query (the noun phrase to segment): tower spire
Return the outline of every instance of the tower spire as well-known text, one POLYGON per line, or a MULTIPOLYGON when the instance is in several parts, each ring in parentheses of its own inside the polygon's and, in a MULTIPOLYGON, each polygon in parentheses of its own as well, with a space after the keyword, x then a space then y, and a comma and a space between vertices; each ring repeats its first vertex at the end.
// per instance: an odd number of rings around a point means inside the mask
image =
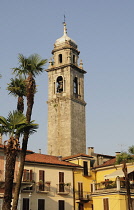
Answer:
POLYGON ((64 23, 63 21, 64 29, 64 35, 68 34, 67 33, 66 22, 65 23, 66 16, 64 14, 64 23))

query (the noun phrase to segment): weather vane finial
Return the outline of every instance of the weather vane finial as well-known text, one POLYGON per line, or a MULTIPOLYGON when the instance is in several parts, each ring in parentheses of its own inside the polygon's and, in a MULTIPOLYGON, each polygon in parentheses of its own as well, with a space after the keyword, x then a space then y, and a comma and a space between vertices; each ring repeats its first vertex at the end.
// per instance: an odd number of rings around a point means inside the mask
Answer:
POLYGON ((64 13, 64 20, 63 24, 64 24, 66 23, 65 19, 66 21, 66 17, 64 13))

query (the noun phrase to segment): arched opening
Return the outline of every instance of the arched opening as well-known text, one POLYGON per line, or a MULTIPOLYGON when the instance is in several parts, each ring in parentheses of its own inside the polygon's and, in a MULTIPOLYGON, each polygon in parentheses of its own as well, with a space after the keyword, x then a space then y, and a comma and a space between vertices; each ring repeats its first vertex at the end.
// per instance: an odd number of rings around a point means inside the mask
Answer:
POLYGON ((57 89, 57 93, 59 93, 63 92, 63 80, 62 76, 59 76, 57 79, 56 83, 57 89))
POLYGON ((73 62, 75 65, 75 55, 73 55, 73 62))
POLYGON ((59 63, 62 63, 62 54, 59 54, 59 63))
POLYGON ((78 95, 78 79, 79 78, 75 77, 73 83, 74 81, 74 83, 73 87, 75 88, 73 88, 74 94, 78 95))

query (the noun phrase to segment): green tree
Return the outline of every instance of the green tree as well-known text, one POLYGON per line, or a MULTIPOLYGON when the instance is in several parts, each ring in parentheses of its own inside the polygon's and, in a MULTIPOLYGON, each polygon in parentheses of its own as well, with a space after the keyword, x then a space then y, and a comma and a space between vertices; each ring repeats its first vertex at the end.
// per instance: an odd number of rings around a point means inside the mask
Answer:
POLYGON ((128 152, 121 152, 121 154, 117 155, 116 162, 116 164, 122 164, 122 170, 124 174, 125 179, 125 183, 127 192, 127 198, 128 206, 128 210, 133 210, 132 205, 131 193, 130 188, 130 183, 127 170, 127 163, 134 161, 134 157, 131 155, 134 154, 134 146, 130 146, 132 147, 129 147, 128 152))
MULTIPOLYGON (((26 78, 25 83, 26 81, 26 89, 27 107, 26 114, 27 122, 30 122, 32 114, 32 112, 34 101, 34 97, 36 90, 36 86, 35 77, 44 71, 43 66, 46 64, 47 60, 45 59, 41 59, 41 58, 38 54, 34 54, 28 57, 23 56, 25 55, 19 54, 18 59, 20 64, 18 68, 13 68, 14 73, 18 76, 19 75, 24 75, 26 78)), ((29 135, 29 130, 25 130, 25 131, 22 144, 22 148, 20 165, 19 172, 16 183, 14 197, 13 206, 12 210, 17 210, 18 201, 21 184, 22 177, 24 168, 25 159, 27 148, 28 141, 29 135)))
POLYGON ((5 118, 2 116, 0 116, 0 133, 3 134, 9 134, 9 140, 7 141, 5 141, 5 145, 4 147, 6 155, 5 177, 5 189, 4 194, 3 205, 2 210, 10 210, 11 208, 12 194, 13 184, 15 165, 16 157, 19 150, 19 142, 18 137, 22 134, 24 133, 25 129, 29 129, 30 132, 34 132, 37 128, 37 124, 33 124, 33 122, 27 123, 27 120, 25 116, 21 113, 17 111, 15 111, 12 113, 10 112, 7 118, 5 118))
POLYGON ((23 77, 19 76, 19 78, 14 78, 16 79, 11 78, 10 80, 10 84, 9 82, 7 89, 9 92, 9 94, 14 95, 12 96, 18 97, 17 108, 17 110, 23 113, 24 109, 24 96, 26 96, 26 86, 25 79, 23 77))

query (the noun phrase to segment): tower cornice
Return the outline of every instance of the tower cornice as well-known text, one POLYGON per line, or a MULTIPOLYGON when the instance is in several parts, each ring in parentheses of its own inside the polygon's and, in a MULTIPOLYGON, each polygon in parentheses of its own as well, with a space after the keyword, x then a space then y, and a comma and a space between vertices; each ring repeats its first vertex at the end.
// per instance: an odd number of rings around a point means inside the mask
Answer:
MULTIPOLYGON (((52 99, 47 101, 47 104, 56 103, 59 103, 59 100, 61 100, 65 101, 70 100, 78 103, 84 106, 86 106, 87 103, 84 101, 74 97, 70 97, 60 96, 58 98, 52 99)), ((55 105, 56 108, 56 104, 55 105)))
POLYGON ((72 67, 73 69, 78 71, 79 72, 84 74, 87 73, 86 71, 71 63, 67 64, 66 64, 58 66, 55 67, 54 64, 51 68, 44 70, 47 72, 54 71, 60 69, 62 69, 66 67, 72 67))
POLYGON ((71 44, 70 42, 66 41, 67 42, 63 45, 62 43, 62 45, 57 47, 54 45, 54 49, 52 50, 52 54, 53 54, 58 51, 66 49, 71 49, 76 52, 77 52, 78 56, 80 54, 80 50, 79 52, 78 49, 72 45, 71 44))

